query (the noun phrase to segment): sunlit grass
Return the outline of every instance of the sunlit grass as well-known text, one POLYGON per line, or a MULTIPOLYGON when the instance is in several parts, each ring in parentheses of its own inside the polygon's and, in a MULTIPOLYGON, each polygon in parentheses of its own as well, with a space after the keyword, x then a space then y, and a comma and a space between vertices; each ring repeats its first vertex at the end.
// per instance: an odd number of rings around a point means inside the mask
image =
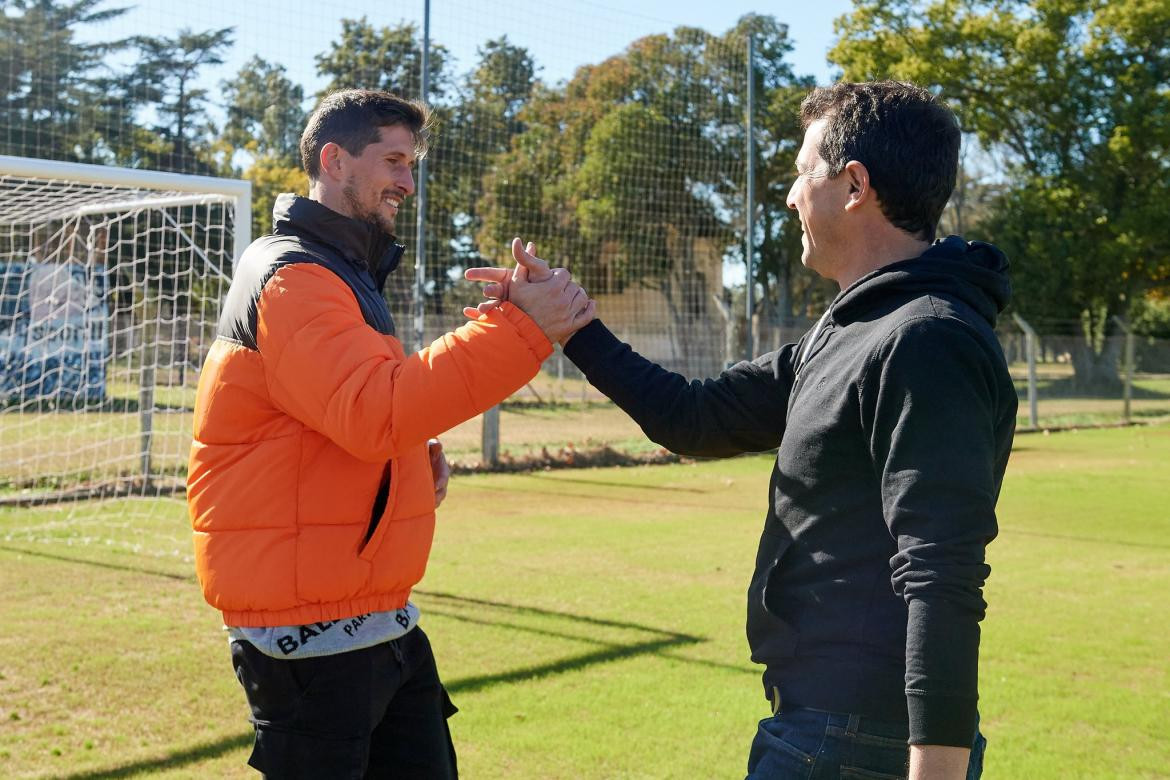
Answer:
MULTIPOLYGON (((751 736, 766 707, 743 633, 743 600, 764 511, 770 458, 754 457, 716 463, 457 478, 440 518, 431 566, 415 597, 460 713, 451 721, 463 775, 470 778, 742 777, 751 736)), ((990 547, 989 613, 983 629, 981 711, 989 746, 987 778, 1162 778, 1170 761, 1164 715, 1170 695, 1164 640, 1170 633, 1166 596, 1170 587, 1170 426, 1019 436, 1000 503, 1001 535, 990 547)), ((247 708, 231 670, 218 614, 203 603, 192 574, 185 510, 182 502, 126 500, 84 505, 68 523, 43 510, 0 510, 0 770, 2 777, 68 777, 71 773, 104 772, 107 777, 249 777, 247 708)))

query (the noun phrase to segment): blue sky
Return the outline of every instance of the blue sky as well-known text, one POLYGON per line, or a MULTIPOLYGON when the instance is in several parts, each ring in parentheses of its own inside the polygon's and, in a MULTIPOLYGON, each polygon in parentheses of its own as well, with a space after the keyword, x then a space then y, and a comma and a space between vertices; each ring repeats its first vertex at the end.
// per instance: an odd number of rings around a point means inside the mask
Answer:
MULTIPOLYGON (((467 70, 476 60, 476 46, 501 35, 530 50, 547 83, 569 78, 577 65, 599 61, 622 50, 636 38, 686 24, 722 34, 747 12, 769 13, 788 24, 795 47, 791 60, 798 74, 812 74, 822 84, 832 77, 825 55, 833 40, 832 22, 851 7, 850 0, 747 2, 740 0, 639 0, 625 3, 611 0, 431 0, 431 39, 446 46, 457 59, 457 73, 467 70)), ((283 65, 310 95, 324 84, 315 74, 314 57, 340 35, 341 19, 365 16, 377 26, 392 25, 404 20, 422 23, 424 0, 396 3, 361 0, 309 2, 305 0, 208 0, 179 4, 171 0, 139 0, 123 18, 91 29, 91 34, 105 39, 133 35, 174 35, 182 28, 201 30, 234 26, 236 42, 226 63, 204 71, 203 85, 215 87, 254 54, 283 65)), ((113 0, 106 7, 124 5, 113 0)))

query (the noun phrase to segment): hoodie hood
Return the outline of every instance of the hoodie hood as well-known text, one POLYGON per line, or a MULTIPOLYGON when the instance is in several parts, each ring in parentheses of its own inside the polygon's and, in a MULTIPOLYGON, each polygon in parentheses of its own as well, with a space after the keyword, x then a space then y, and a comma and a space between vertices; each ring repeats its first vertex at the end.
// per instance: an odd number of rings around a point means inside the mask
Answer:
POLYGON ((405 247, 397 243, 395 236, 387 234, 370 223, 345 216, 316 201, 290 193, 281 193, 276 199, 273 209, 274 233, 299 234, 333 247, 352 263, 369 271, 376 281, 378 290, 383 290, 387 276, 398 266, 405 247))
POLYGON ((999 313, 1005 309, 1011 297, 1011 286, 1008 272, 1010 264, 1002 251, 990 244, 976 241, 968 242, 960 237, 952 235, 937 241, 919 257, 887 265, 863 277, 840 293, 831 306, 832 319, 841 324, 861 318, 875 306, 888 306, 891 302, 928 294, 956 298, 971 307, 994 328, 999 313))

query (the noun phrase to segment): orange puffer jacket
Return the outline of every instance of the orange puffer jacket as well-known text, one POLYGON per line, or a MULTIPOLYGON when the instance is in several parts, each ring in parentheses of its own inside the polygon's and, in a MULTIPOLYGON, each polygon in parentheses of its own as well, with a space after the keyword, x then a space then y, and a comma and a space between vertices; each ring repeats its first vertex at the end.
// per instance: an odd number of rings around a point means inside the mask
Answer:
POLYGON ((552 348, 546 337, 524 313, 508 304, 445 335, 417 353, 405 356, 380 290, 402 250, 377 231, 304 198, 281 196, 275 208, 276 234, 256 240, 241 259, 226 300, 217 336, 200 378, 188 478, 188 499, 198 577, 206 598, 231 626, 269 626, 312 623, 401 607, 424 572, 434 528, 434 485, 425 441, 496 404, 531 380, 552 348))

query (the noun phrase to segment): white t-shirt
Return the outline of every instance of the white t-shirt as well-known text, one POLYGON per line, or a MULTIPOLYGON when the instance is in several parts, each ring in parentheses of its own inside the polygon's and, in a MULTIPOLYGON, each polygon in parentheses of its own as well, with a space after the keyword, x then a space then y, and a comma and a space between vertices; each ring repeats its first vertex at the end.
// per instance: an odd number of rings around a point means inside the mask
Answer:
POLYGON ((263 653, 274 658, 289 660, 338 654, 366 648, 401 637, 414 628, 419 618, 419 610, 409 601, 405 607, 397 610, 368 613, 338 620, 301 625, 274 627, 225 627, 230 641, 247 641, 263 653))

